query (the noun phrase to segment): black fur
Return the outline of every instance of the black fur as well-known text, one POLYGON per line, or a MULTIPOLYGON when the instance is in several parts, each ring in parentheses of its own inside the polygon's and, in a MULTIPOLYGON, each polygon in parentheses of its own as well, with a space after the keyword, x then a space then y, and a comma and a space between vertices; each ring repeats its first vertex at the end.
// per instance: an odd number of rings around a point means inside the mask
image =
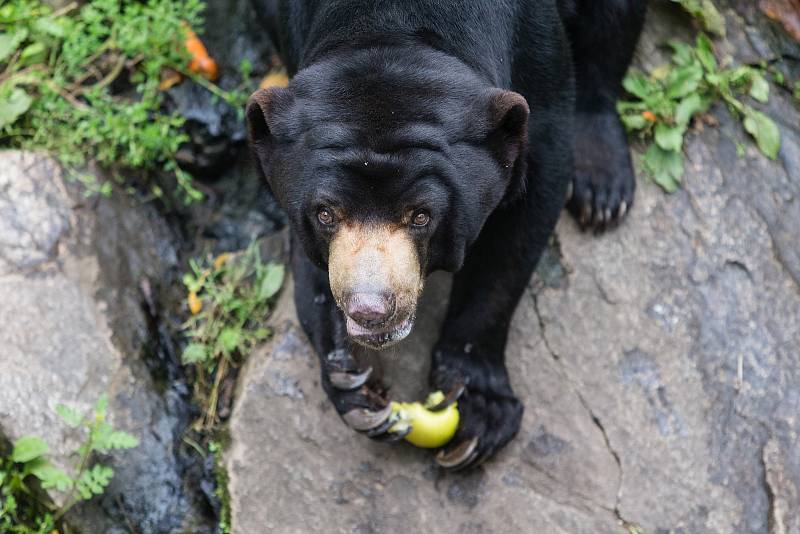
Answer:
POLYGON ((510 387, 503 357, 511 316, 559 217, 571 181, 574 186, 569 208, 587 224, 601 228, 615 220, 633 201, 634 183, 626 141, 613 107, 643 21, 645 0, 477 0, 466 2, 435 0, 255 0, 294 80, 288 89, 272 91, 253 99, 247 110, 253 148, 263 172, 291 220, 297 309, 301 322, 322 359, 322 384, 341 414, 356 406, 376 408, 381 401, 359 393, 342 393, 331 386, 325 355, 348 346, 341 312, 335 306, 325 272, 329 234, 316 220, 317 207, 334 203, 359 220, 395 220, 404 208, 422 205, 432 213, 431 225, 413 234, 425 273, 443 269, 456 273, 447 317, 434 352, 430 386, 446 389, 459 379, 468 379, 468 387, 459 405, 463 416, 457 440, 478 436, 478 461, 496 452, 518 432, 523 409, 510 387), (497 111, 497 88, 516 91, 528 100, 530 117, 523 105, 497 111), (527 128, 527 139, 515 133, 527 128))

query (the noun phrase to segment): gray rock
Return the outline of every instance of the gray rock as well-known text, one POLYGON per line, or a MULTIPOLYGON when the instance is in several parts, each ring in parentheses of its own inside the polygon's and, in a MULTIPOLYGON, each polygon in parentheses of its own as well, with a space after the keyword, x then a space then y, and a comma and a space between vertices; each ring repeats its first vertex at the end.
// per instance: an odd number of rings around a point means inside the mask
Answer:
MULTIPOLYGON (((289 289, 284 292, 277 313, 275 338, 252 356, 241 374, 240 389, 231 424, 232 445, 227 457, 235 532, 619 532, 638 525, 646 532, 800 533, 800 458, 797 447, 800 417, 800 114, 788 95, 774 89, 766 112, 779 120, 784 142, 778 161, 766 160, 723 107, 712 110, 721 126, 690 134, 686 148, 687 166, 683 189, 669 197, 643 177, 630 219, 618 230, 598 237, 581 233, 567 215, 559 222, 557 245, 548 253, 515 315, 509 340, 508 363, 513 385, 527 407, 519 436, 496 458, 468 474, 440 475, 429 453, 404 444, 376 444, 346 428, 320 390, 317 363, 296 322, 289 289), (736 142, 746 147, 745 156, 737 157, 736 142)), ((395 399, 424 397, 429 354, 444 307, 447 283, 432 282, 413 338, 377 358, 395 399)), ((655 44, 674 32, 671 17, 658 8, 651 14, 639 61, 657 63, 655 44)), ((733 18, 725 48, 744 58, 753 51, 737 43, 753 42, 752 31, 733 18)))
MULTIPOLYGON (((616 532, 618 522, 612 510, 619 470, 603 441, 602 434, 581 409, 554 423, 539 421, 539 427, 516 440, 512 454, 503 453, 502 460, 467 474, 442 477, 435 467, 430 453, 405 445, 377 444, 352 432, 340 420, 320 389, 316 359, 296 321, 290 280, 273 314, 275 337, 251 356, 242 373, 231 428, 232 445, 227 457, 235 532, 433 532, 511 532, 534 531, 563 532, 616 532), (556 465, 573 474, 574 488, 560 485, 541 467, 556 465), (567 452, 582 455, 582 463, 568 466, 567 452), (580 468, 592 465, 594 473, 581 473, 580 468), (543 437, 543 425, 552 432, 543 437), (572 440, 562 444, 560 435, 572 440)), ((426 390, 427 355, 446 301, 447 277, 437 276, 426 294, 423 314, 413 335, 390 354, 370 355, 372 364, 381 361, 385 381, 390 382, 396 398, 421 398, 426 390)), ((544 372, 536 380, 548 394, 561 399, 558 371, 547 355, 544 372)), ((542 402, 524 394, 531 409, 542 402)))
MULTIPOLYGON (((112 454, 110 460, 117 473, 100 506, 84 507, 72 514, 72 522, 91 532, 116 532, 113 527, 132 519, 144 532, 202 531, 192 526, 203 518, 184 490, 176 456, 183 416, 172 407, 171 391, 160 393, 140 357, 150 335, 141 302, 140 282, 149 280, 156 285, 177 262, 168 228, 151 209, 122 194, 110 199, 87 200, 64 181, 59 166, 46 157, 24 152, 0 151, 0 341, 0 434, 9 441, 34 433, 49 443, 52 460, 63 468, 72 469, 76 459, 69 455, 83 437, 67 427, 52 410, 60 402, 83 411, 89 410, 103 392, 109 395, 112 422, 140 437, 140 447, 112 454)), ((61 503, 65 496, 53 493, 54 500, 61 503)))

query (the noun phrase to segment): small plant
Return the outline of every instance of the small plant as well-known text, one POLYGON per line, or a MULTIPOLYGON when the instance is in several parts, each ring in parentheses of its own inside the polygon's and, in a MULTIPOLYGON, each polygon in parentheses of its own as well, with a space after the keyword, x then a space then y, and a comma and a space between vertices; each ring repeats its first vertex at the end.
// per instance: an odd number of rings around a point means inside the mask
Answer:
POLYGON ((6 458, 0 458, 0 532, 11 532, 27 534, 40 533, 49 533, 54 530, 63 516, 78 503, 104 493, 114 474, 112 467, 94 461, 94 453, 106 453, 111 450, 132 448, 138 446, 138 439, 128 433, 116 430, 107 421, 107 396, 102 395, 90 413, 82 414, 60 403, 56 408, 56 412, 70 427, 83 430, 86 436, 83 442, 73 453, 77 464, 70 475, 52 464, 46 457, 48 446, 43 440, 35 436, 22 437, 14 443, 12 453, 6 458), (32 480, 37 480, 42 489, 54 490, 65 494, 64 505, 58 508, 41 499, 31 486, 32 480))
POLYGON ((184 364, 193 365, 196 371, 195 395, 203 408, 204 415, 196 426, 198 430, 210 430, 217 422, 217 407, 220 385, 232 367, 238 366, 255 345, 269 337, 271 331, 263 325, 269 311, 271 300, 280 290, 284 277, 284 267, 278 264, 263 264, 257 245, 253 242, 245 252, 235 254, 225 253, 203 265, 194 260, 190 261, 191 273, 185 274, 183 281, 188 291, 187 304, 192 317, 183 325, 190 342, 183 351, 182 358, 184 364))
POLYGON ((725 20, 714 4, 712 0, 671 0, 680 5, 692 16, 700 22, 705 30, 717 36, 724 37, 726 33, 726 29, 725 20))
POLYGON ((683 155, 682 151, 684 136, 693 117, 706 112, 714 102, 722 100, 736 117, 741 119, 745 129, 755 140, 761 152, 771 159, 776 159, 780 146, 780 134, 776 124, 769 118, 740 99, 746 95, 759 102, 767 102, 769 95, 769 85, 761 70, 750 66, 731 67, 728 59, 721 66, 715 57, 712 44, 707 35, 699 34, 694 47, 673 40, 669 44, 673 51, 671 63, 656 69, 649 76, 637 70, 631 70, 623 81, 624 88, 635 100, 618 102, 618 110, 627 131, 637 133, 649 146, 642 161, 645 172, 666 191, 672 192, 677 189, 683 174, 683 155))

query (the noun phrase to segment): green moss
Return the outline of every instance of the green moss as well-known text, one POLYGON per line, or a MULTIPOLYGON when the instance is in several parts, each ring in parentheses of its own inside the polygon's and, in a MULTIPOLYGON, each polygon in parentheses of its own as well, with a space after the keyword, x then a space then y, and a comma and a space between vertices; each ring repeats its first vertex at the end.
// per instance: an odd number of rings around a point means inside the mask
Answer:
POLYGON ((229 434, 225 431, 220 431, 216 441, 210 441, 208 448, 210 453, 214 454, 214 460, 215 496, 219 499, 220 505, 219 532, 223 534, 230 534, 232 530, 230 495, 228 488, 229 476, 224 464, 224 453, 228 449, 230 442, 229 434))
MULTIPOLYGON (((81 170, 90 162, 100 163, 122 184, 124 171, 135 170, 133 181, 138 187, 147 187, 153 196, 162 196, 165 190, 157 184, 162 175, 173 176, 173 189, 166 191, 188 202, 202 198, 189 175, 178 167, 175 155, 180 145, 189 139, 182 129, 184 118, 165 111, 161 80, 167 73, 186 71, 190 57, 185 45, 187 26, 201 28, 204 3, 200 0, 151 0, 145 3, 120 0, 92 0, 54 11, 40 0, 11 0, 0 4, 0 147, 45 150, 55 154, 90 193, 110 194, 112 186, 81 170)), ((243 95, 224 91, 191 73, 185 72, 188 77, 198 81, 218 96, 240 105, 243 95)))

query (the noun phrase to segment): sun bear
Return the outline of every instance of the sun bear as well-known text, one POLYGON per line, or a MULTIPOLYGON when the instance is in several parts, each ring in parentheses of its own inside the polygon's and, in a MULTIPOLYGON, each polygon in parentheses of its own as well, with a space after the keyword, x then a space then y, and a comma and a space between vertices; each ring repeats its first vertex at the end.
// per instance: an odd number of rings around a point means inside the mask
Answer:
POLYGON ((436 457, 442 467, 457 469, 479 464, 502 448, 518 431, 524 409, 510 386, 504 354, 511 317, 565 204, 585 229, 602 230, 617 224, 632 206, 635 184, 625 133, 614 108, 643 23, 646 0, 295 0, 254 0, 292 78, 288 87, 260 90, 251 97, 246 110, 251 148, 258 168, 287 214, 291 233, 296 306, 301 323, 320 358, 323 388, 346 424, 374 439, 392 440, 403 436, 390 432, 388 400, 367 385, 368 372, 359 368, 352 354, 352 342, 379 350, 403 339, 413 327, 417 302, 428 274, 442 269, 454 273, 448 312, 432 357, 429 385, 458 399, 461 421, 454 441, 436 457))

